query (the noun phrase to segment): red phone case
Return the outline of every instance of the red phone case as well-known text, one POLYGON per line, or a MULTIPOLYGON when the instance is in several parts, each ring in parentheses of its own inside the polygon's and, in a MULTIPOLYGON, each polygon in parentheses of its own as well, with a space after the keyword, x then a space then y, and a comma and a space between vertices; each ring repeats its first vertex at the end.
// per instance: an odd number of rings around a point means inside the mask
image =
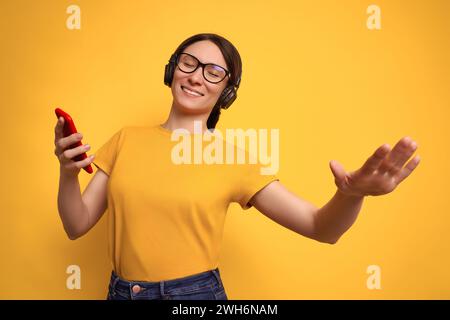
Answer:
MULTIPOLYGON (((64 122, 63 133, 64 137, 66 137, 72 134, 77 132, 75 125, 70 115, 65 112, 61 109, 56 107, 55 112, 57 118, 62 117, 64 118, 65 124, 64 122)), ((74 157, 72 160, 76 161, 80 161, 87 158, 87 154, 83 153, 74 157)), ((90 174, 94 172, 93 171, 91 164, 87 165, 89 166, 83 167, 84 170, 90 174)), ((68 149, 74 148, 82 145, 81 140, 77 142, 68 147, 68 149)))

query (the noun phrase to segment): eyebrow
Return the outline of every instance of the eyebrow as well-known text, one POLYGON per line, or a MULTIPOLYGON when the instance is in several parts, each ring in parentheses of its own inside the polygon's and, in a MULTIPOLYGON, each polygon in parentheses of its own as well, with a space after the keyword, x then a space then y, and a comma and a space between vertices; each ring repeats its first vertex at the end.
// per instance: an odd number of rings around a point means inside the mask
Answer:
POLYGON ((201 60, 197 58, 197 56, 189 52, 185 51, 181 52, 184 53, 186 53, 193 56, 199 60, 201 63, 206 64, 212 64, 220 67, 226 70, 228 70, 227 68, 222 66, 219 64, 211 62, 203 63, 205 62, 200 61, 201 60))

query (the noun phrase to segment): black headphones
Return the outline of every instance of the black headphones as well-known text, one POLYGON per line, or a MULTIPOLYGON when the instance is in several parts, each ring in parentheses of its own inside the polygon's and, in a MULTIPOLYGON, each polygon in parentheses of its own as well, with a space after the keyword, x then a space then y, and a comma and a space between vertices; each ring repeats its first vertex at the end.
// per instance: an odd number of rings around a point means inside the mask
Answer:
MULTIPOLYGON (((229 85, 224 89, 219 98, 216 104, 217 105, 224 109, 228 109, 237 97, 237 90, 241 81, 241 77, 239 76, 236 84, 229 85)), ((166 63, 165 69, 164 80, 164 84, 170 87, 172 82, 174 73, 176 66, 177 55, 173 53, 167 65, 166 63)))

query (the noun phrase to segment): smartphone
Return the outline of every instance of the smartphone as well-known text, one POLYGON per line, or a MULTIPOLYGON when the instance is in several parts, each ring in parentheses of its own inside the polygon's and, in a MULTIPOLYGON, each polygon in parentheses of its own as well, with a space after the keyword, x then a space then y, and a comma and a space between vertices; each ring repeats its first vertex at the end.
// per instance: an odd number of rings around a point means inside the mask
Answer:
MULTIPOLYGON (((64 137, 66 137, 72 134, 77 132, 74 122, 71 116, 60 108, 56 108, 55 113, 57 118, 63 117, 65 122, 64 121, 63 133, 64 137)), ((87 158, 87 156, 86 152, 78 155, 71 159, 75 161, 80 161, 87 158)), ((90 163, 88 166, 82 168, 91 175, 93 173, 93 169, 91 165, 90 163)), ((82 145, 81 140, 68 147, 68 149, 74 148, 82 145)))

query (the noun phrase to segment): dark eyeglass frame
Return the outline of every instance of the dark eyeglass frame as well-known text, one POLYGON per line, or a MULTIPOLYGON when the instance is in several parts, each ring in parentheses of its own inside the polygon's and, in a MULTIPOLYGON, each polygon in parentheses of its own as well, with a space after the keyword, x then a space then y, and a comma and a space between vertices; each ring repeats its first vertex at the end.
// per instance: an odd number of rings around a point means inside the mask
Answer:
POLYGON ((195 72, 198 68, 200 65, 202 68, 202 74, 204 79, 209 82, 215 84, 217 84, 223 81, 228 75, 228 77, 230 76, 230 72, 226 69, 218 65, 211 63, 207 63, 205 64, 199 61, 199 59, 192 55, 188 53, 184 52, 180 53, 179 53, 176 59, 176 64, 180 70, 184 73, 191 73, 195 72), (207 79, 205 75, 205 67, 209 65, 213 65, 211 66, 217 67, 225 71, 225 76, 220 80, 216 82, 213 82, 207 79), (183 71, 179 65, 181 55, 185 54, 191 57, 197 61, 197 65, 193 71, 189 72, 183 71))

